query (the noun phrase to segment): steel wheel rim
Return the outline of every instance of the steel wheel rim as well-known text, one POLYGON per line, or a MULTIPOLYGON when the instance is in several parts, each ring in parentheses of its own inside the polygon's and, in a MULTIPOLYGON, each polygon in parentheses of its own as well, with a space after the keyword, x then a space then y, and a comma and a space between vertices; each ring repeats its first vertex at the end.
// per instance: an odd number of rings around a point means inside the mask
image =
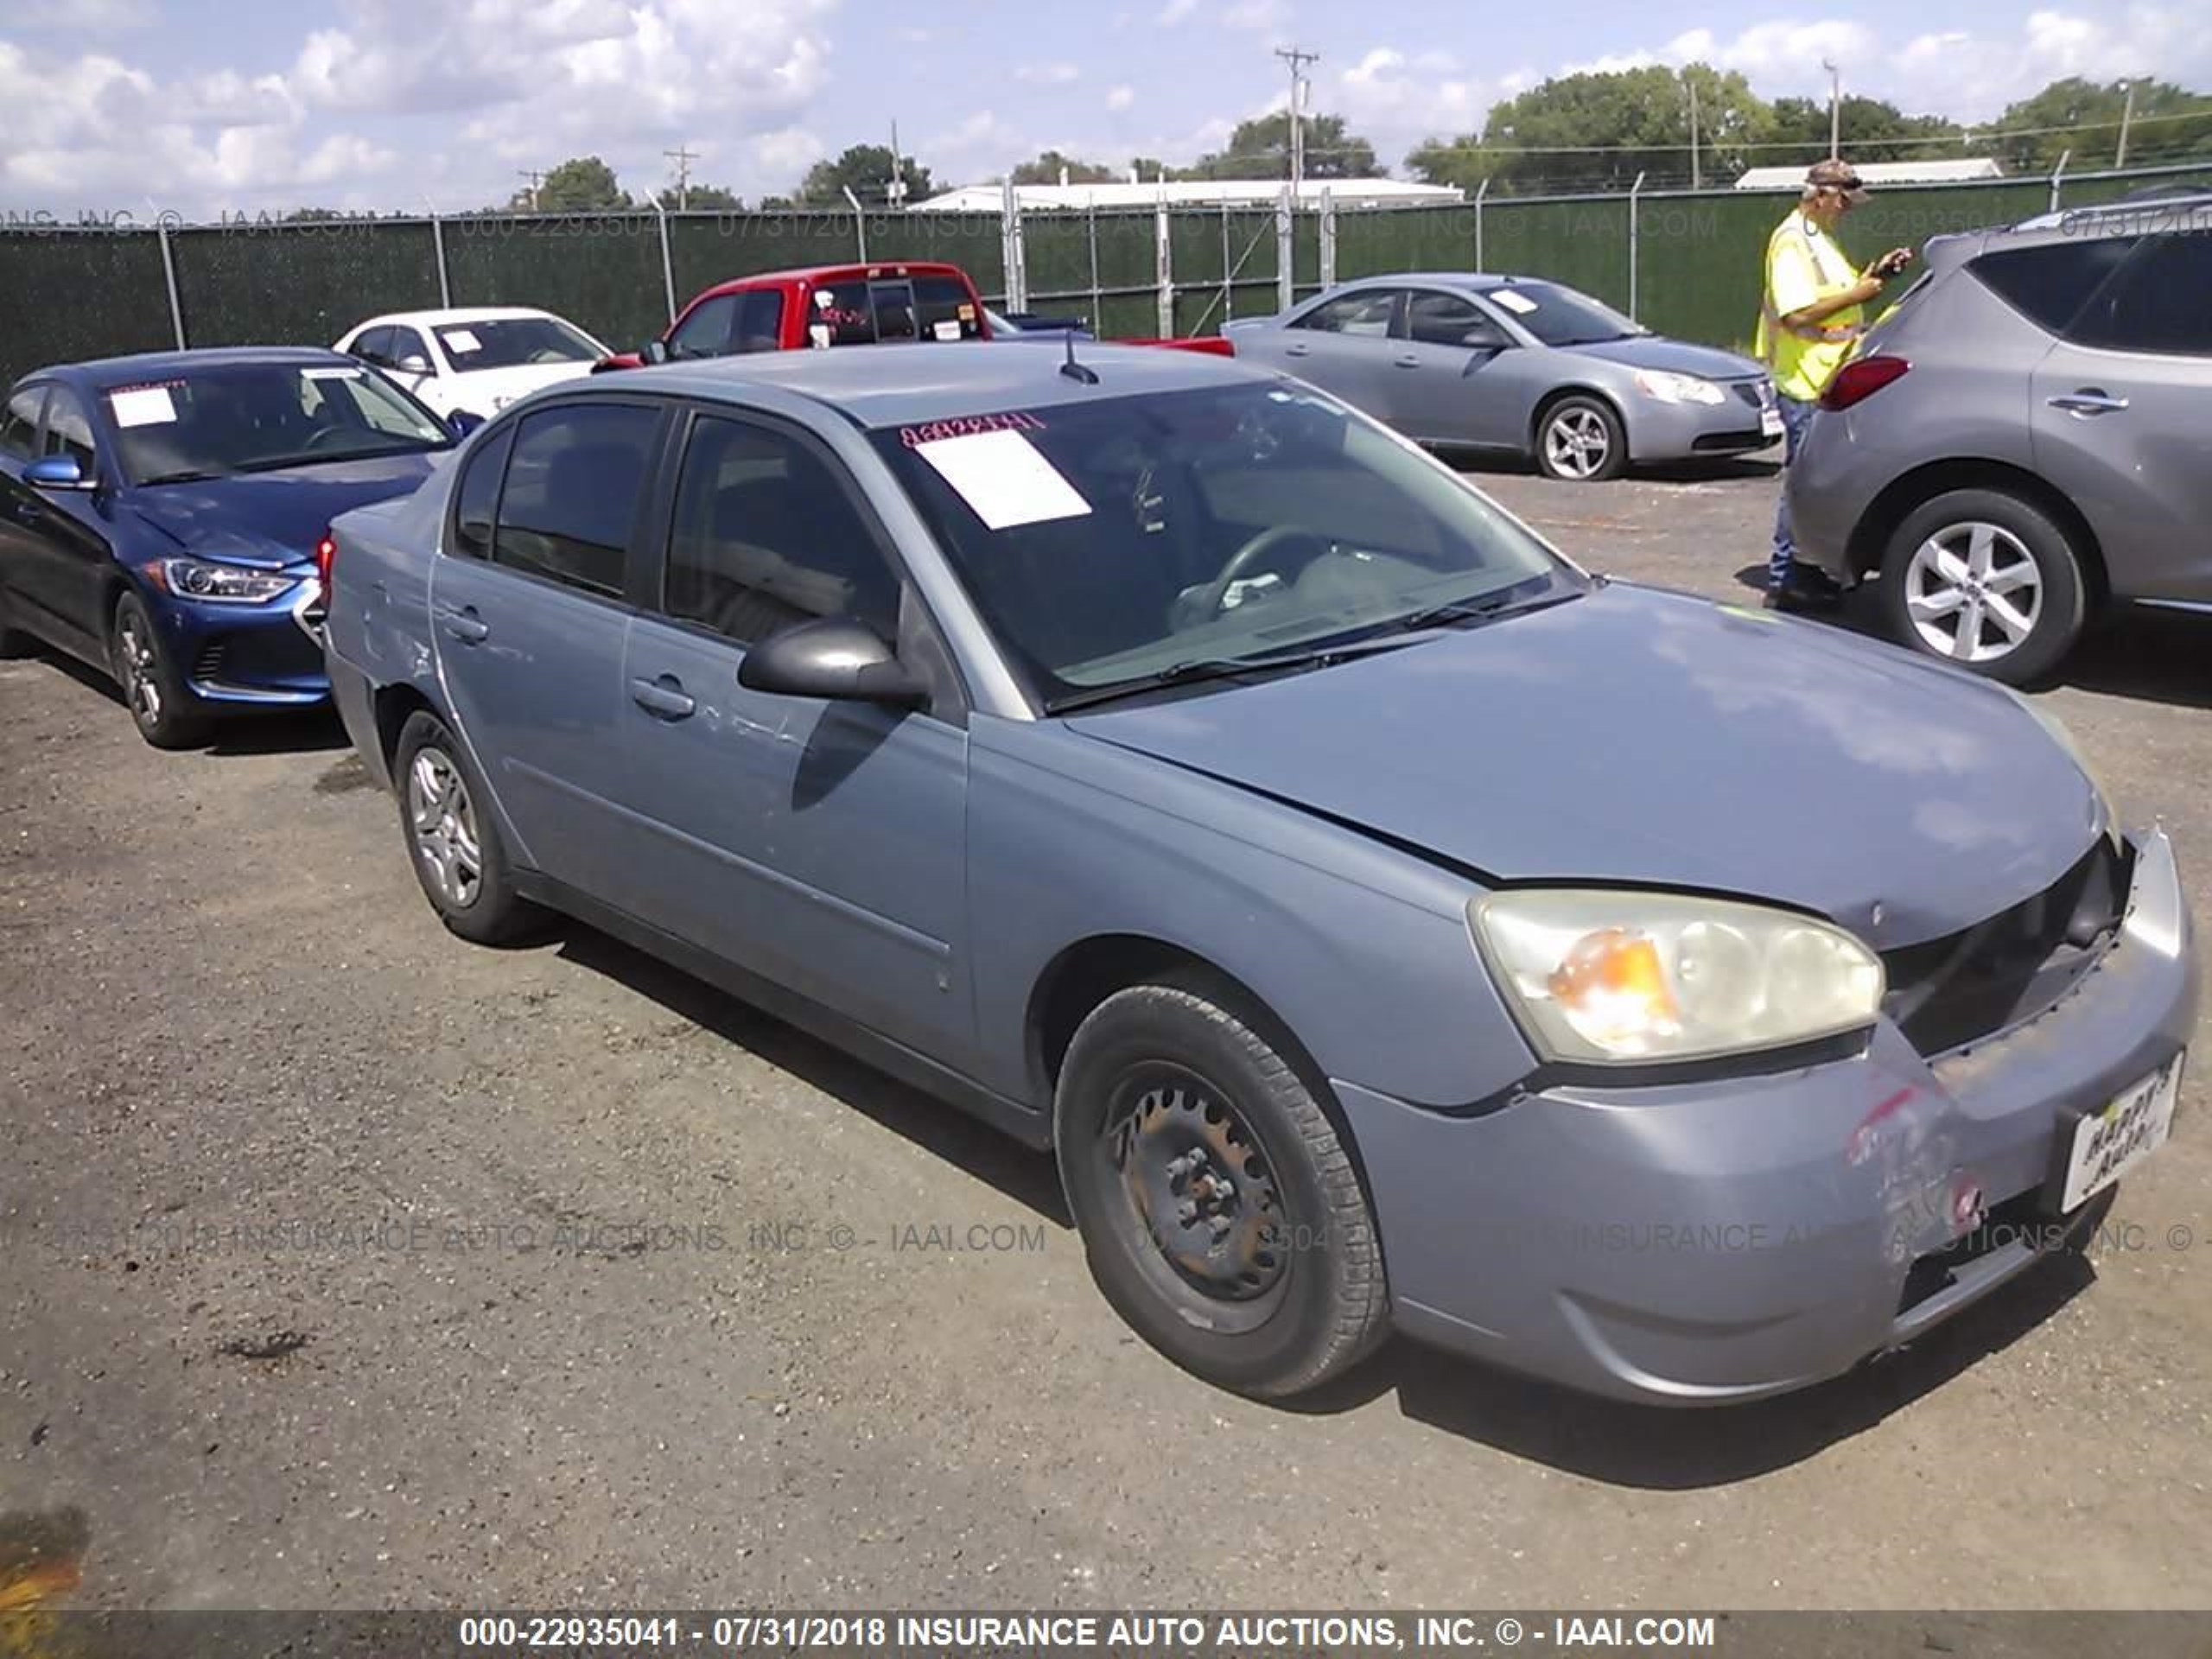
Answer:
POLYGON ((1273 1311, 1287 1283, 1290 1256, 1284 1242, 1285 1206, 1273 1165, 1253 1129, 1222 1091, 1181 1068, 1154 1065, 1133 1071, 1118 1090, 1106 1134, 1106 1150, 1149 1266, 1197 1293, 1221 1312, 1255 1323, 1273 1311))
POLYGON ((1906 613, 1916 638, 1930 652, 1954 661, 1980 664, 2004 658, 2023 645, 2040 625, 2047 588, 2039 567, 2020 537, 2005 527, 1982 521, 1968 521, 1938 528, 1915 550, 1902 578, 1906 613))
POLYGON ((134 616, 125 615, 118 624, 119 662, 127 705, 140 725, 150 728, 159 722, 162 710, 162 700, 153 647, 134 616))
POLYGON ((482 889, 482 859, 471 796, 452 758, 435 747, 419 750, 410 769, 407 787, 408 813, 416 855, 446 901, 455 909, 465 909, 474 902, 482 889))
POLYGON ((1610 454, 1611 440, 1603 418, 1593 409, 1576 407, 1557 412, 1548 420, 1545 436, 1546 453, 1554 470, 1576 479, 1588 479, 1602 467, 1610 454))

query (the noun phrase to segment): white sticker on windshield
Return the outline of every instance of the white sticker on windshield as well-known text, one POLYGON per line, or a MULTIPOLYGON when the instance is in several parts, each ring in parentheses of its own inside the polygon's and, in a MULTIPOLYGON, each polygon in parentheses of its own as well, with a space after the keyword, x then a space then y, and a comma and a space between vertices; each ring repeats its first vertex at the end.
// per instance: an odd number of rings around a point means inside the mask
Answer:
POLYGON ((475 353, 481 349, 481 343, 473 332, 465 328, 454 328, 443 332, 442 337, 449 353, 464 354, 475 353))
POLYGON ((940 342, 958 341, 962 337, 961 323, 955 320, 942 320, 933 325, 934 338, 940 342))
POLYGON ((179 418, 168 386, 159 385, 114 391, 109 397, 117 426, 127 429, 148 425, 175 423, 179 418))
POLYGON ((333 380, 351 380, 361 378, 362 371, 350 367, 330 367, 327 368, 309 367, 303 371, 304 378, 311 381, 333 380))
POLYGON ((1535 312, 1538 308, 1536 302, 1518 293, 1505 289, 1495 289, 1485 296, 1510 311, 1523 315, 1535 312))
POLYGON ((1092 508, 1022 432, 995 429, 917 444, 914 450, 936 469, 992 531, 1090 514, 1092 508))

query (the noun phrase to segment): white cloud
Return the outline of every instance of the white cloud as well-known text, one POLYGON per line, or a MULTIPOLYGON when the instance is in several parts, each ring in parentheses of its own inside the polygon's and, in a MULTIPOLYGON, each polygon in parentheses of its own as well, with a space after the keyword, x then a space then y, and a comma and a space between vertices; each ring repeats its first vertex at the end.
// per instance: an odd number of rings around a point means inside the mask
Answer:
POLYGON ((1227 28, 1256 33, 1265 33, 1280 29, 1287 20, 1287 8, 1282 0, 1236 0, 1222 16, 1221 22, 1227 28))
POLYGON ((1351 131, 1371 140, 1386 165, 1428 137, 1459 135, 1478 129, 1491 103, 1503 93, 1501 86, 1459 73, 1456 61, 1445 54, 1424 54, 1416 58, 1387 45, 1369 50, 1357 62, 1315 87, 1313 109, 1344 115, 1351 131))
POLYGON ((1076 65, 1064 61, 1041 63, 1026 63, 1018 67, 1014 72, 1015 79, 1025 83, 1046 86, 1068 84, 1080 78, 1081 71, 1076 65))
POLYGON ((1105 96, 1104 106, 1110 113, 1126 111, 1133 107, 1137 95, 1133 86, 1126 85, 1118 85, 1109 89, 1105 96))
POLYGON ((1197 10, 1198 0, 1168 0, 1156 15, 1154 22, 1161 27, 1175 27, 1187 20, 1197 10))

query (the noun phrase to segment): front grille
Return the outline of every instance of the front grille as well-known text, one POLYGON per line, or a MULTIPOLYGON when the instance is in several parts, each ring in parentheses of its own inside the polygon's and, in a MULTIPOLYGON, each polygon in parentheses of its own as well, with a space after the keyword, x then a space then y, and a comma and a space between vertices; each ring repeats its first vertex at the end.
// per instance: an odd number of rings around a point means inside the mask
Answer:
POLYGON ((2101 838, 2054 885, 1976 925, 1946 937, 1883 953, 1889 987, 1884 1009, 1923 1055, 1941 1055, 2001 1030, 2056 1001, 2100 957, 2120 923, 2132 865, 2132 854, 2108 836, 2101 838))
POLYGON ((1739 400, 1756 409, 1764 407, 1766 400, 1762 394, 1764 383, 1757 381, 1732 382, 1732 389, 1739 400))
POLYGON ((206 644, 194 661, 191 676, 194 680, 203 683, 218 681, 221 678, 226 653, 225 641, 218 639, 206 644))
POLYGON ((1701 434, 1693 440, 1693 450, 1700 452, 1721 451, 1763 447, 1768 441, 1757 429, 1733 432, 1701 434))

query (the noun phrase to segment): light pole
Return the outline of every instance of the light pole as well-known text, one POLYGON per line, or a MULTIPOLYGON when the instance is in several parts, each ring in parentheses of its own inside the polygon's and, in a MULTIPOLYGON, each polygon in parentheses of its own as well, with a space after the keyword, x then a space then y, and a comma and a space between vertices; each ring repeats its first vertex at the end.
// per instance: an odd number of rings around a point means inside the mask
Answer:
POLYGON ((1821 67, 1828 72, 1831 79, 1829 160, 1840 159, 1840 71, 1837 65, 1824 58, 1821 67))
POLYGON ((2135 101, 2137 81, 2135 78, 2129 78, 2126 84, 2125 103, 2119 133, 2115 162, 2115 170, 2125 168, 2129 130, 2132 121, 2135 101))
POLYGON ((1701 187, 1700 156, 1699 111, 1697 88, 1692 67, 1685 67, 1684 78, 1688 99, 1691 179, 1691 188, 1694 191, 1701 187))

